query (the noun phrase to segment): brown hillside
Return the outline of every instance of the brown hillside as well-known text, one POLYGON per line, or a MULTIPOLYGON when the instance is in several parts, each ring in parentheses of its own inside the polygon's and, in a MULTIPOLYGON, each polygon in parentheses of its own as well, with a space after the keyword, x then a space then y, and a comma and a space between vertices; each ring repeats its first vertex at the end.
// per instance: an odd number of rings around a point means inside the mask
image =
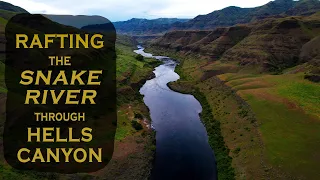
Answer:
MULTIPOLYGON (((223 53, 230 48, 231 48, 244 38, 249 34, 251 30, 249 27, 243 26, 234 26, 236 27, 225 28, 222 30, 224 30, 219 37, 218 32, 214 31, 206 37, 197 42, 186 47, 189 49, 198 49, 200 53, 212 59, 216 59, 220 58, 223 53), (212 41, 208 40, 212 39, 212 41)), ((217 30, 220 30, 223 28, 219 29, 217 30)))
POLYGON ((246 25, 240 25, 227 28, 220 28, 210 31, 172 31, 152 42, 150 46, 173 49, 188 54, 198 54, 207 59, 212 60, 233 61, 237 62, 241 65, 258 65, 265 71, 280 71, 284 69, 301 63, 306 61, 300 58, 300 51, 304 44, 305 44, 320 34, 320 22, 319 13, 308 17, 296 17, 272 18, 246 25))
POLYGON ((254 26, 251 34, 238 44, 234 47, 230 49, 226 52, 222 58, 222 60, 227 61, 239 61, 240 65, 253 64, 261 64, 265 70, 278 71, 288 67, 291 67, 299 63, 299 58, 300 50, 302 46, 313 38, 313 29, 309 29, 303 21, 299 18, 289 17, 290 18, 278 19, 274 19, 268 20, 264 22, 254 26))
POLYGON ((224 28, 218 28, 211 31, 173 31, 168 33, 162 37, 154 41, 152 45, 161 47, 166 48, 174 49, 176 51, 180 51, 186 53, 192 53, 196 52, 208 58, 213 59, 217 59, 227 50, 232 47, 240 41, 249 34, 251 29, 246 26, 234 26, 236 27, 224 28))
POLYGON ((315 82, 320 82, 320 36, 317 36, 317 37, 313 39, 304 45, 301 50, 300 56, 300 60, 303 62, 309 62, 308 64, 312 66, 308 66, 309 68, 308 75, 305 76, 305 78, 315 82))
POLYGON ((300 57, 301 61, 305 62, 309 61, 314 60, 320 61, 320 36, 317 36, 307 43, 302 47, 300 57))
POLYGON ((188 45, 198 41, 207 36, 212 31, 175 31, 167 33, 165 35, 155 41, 154 43, 158 46, 165 48, 169 48, 174 49, 178 51, 182 49, 184 47, 188 45))

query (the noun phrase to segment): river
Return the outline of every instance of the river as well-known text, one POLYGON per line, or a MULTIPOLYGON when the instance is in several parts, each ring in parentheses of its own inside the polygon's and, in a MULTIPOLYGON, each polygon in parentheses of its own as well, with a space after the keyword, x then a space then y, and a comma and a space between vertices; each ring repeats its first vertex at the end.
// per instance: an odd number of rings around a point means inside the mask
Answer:
POLYGON ((146 82, 140 90, 140 92, 144 97, 144 102, 150 110, 150 114, 152 121, 152 126, 156 132, 156 153, 151 178, 153 180, 213 180, 217 179, 216 166, 214 154, 209 144, 206 130, 200 119, 199 114, 202 110, 201 104, 191 95, 183 94, 170 90, 167 85, 168 82, 176 81, 180 78, 178 74, 174 72, 177 63, 173 60, 164 56, 153 56, 152 54, 144 52, 144 48, 138 45, 138 49, 133 52, 148 57, 155 58, 164 62, 163 64, 155 68, 154 72, 156 77, 146 82))

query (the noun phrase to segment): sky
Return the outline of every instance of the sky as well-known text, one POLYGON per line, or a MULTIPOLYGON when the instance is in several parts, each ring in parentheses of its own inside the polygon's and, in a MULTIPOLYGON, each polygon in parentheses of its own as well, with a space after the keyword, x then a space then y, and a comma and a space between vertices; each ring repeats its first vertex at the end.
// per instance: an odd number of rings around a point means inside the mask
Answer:
POLYGON ((14 5, 22 7, 31 13, 50 14, 59 14, 82 15, 99 15, 107 18, 112 21, 122 21, 134 18, 144 18, 149 19, 162 18, 170 18, 174 17, 181 18, 193 18, 198 15, 203 14, 207 14, 215 10, 219 10, 229 6, 250 7, 254 7, 263 5, 269 2, 271 0, 3 0, 14 5))

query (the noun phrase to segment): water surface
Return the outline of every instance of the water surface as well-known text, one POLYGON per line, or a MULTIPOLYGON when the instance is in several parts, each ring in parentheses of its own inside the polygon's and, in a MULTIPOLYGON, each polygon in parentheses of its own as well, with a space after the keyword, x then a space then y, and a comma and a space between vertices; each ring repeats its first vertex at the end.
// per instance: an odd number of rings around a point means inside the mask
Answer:
POLYGON ((145 53, 142 47, 138 46, 139 49, 134 51, 146 57, 152 57, 165 62, 156 68, 154 72, 156 76, 154 79, 148 80, 140 90, 140 94, 144 95, 144 102, 149 108, 153 127, 156 131, 156 155, 151 177, 152 180, 187 180, 191 179, 202 180, 211 180, 217 179, 216 174, 216 169, 215 158, 212 150, 208 143, 208 139, 206 131, 199 117, 199 113, 203 110, 200 104, 192 95, 183 94, 173 91, 168 88, 167 83, 178 80, 180 76, 174 72, 177 63, 173 60, 164 56, 153 56, 149 53, 145 53))

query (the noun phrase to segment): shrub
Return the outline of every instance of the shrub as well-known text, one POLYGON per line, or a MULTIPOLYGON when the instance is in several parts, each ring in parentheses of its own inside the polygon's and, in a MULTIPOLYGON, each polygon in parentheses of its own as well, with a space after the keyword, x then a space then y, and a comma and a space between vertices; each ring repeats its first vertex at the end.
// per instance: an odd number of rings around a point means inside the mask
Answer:
MULTIPOLYGON (((209 142, 210 146, 214 149, 217 163, 218 175, 219 179, 231 179, 229 180, 235 179, 235 174, 234 169, 231 164, 232 163, 232 159, 229 155, 229 150, 227 146, 225 144, 224 139, 221 133, 220 123, 221 122, 215 119, 214 120, 212 109, 206 98, 206 96, 198 89, 194 89, 196 90, 192 93, 201 104, 203 109, 200 115, 201 119, 205 126, 209 137, 209 142)), ((239 150, 240 152, 240 147, 239 150)))
POLYGON ((143 115, 139 113, 135 113, 134 118, 139 119, 143 119, 143 115))
POLYGON ((238 115, 242 118, 244 118, 248 116, 249 112, 246 110, 242 109, 238 111, 238 115))
POLYGON ((237 147, 237 148, 233 150, 234 155, 235 154, 237 154, 241 151, 240 147, 237 147))
POLYGON ((304 79, 306 79, 313 82, 319 83, 320 81, 320 75, 306 75, 305 74, 304 79))
POLYGON ((138 56, 137 54, 135 58, 139 61, 144 61, 144 57, 142 55, 138 54, 138 56))
POLYGON ((132 123, 131 124, 134 129, 138 131, 143 129, 142 125, 138 122, 134 120, 130 122, 132 123))

